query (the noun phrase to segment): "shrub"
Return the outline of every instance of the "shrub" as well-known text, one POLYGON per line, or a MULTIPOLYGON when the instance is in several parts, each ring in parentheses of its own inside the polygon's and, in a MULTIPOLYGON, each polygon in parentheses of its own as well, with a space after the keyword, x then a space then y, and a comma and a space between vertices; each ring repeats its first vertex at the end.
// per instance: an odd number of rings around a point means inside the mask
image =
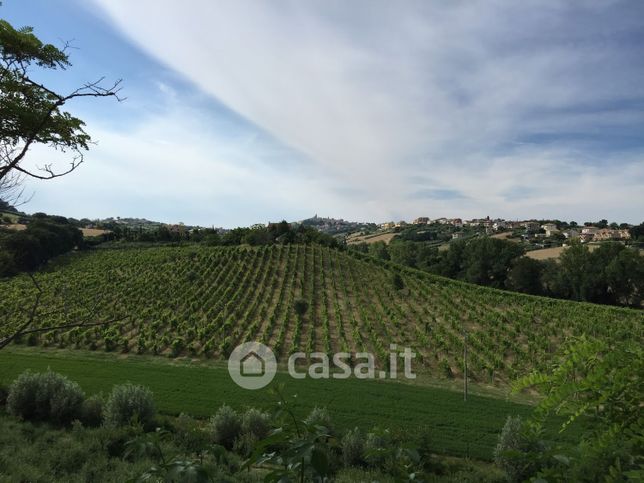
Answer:
POLYGON ((11 414, 25 420, 41 420, 59 424, 66 424, 79 416, 84 394, 78 384, 57 373, 50 371, 43 373, 33 373, 27 370, 18 377, 11 385, 7 399, 7 410, 11 414))
POLYGON ((241 429, 242 433, 251 435, 260 440, 266 438, 271 431, 270 418, 268 414, 253 408, 251 408, 246 411, 242 417, 242 425, 241 429))
POLYGON ((241 433, 235 441, 234 450, 241 455, 248 457, 252 452, 257 442, 265 438, 270 434, 271 428, 269 415, 254 408, 249 408, 243 415, 241 419, 241 433))
POLYGON ((7 402, 7 399, 9 391, 7 387, 5 385, 1 384, 0 385, 0 406, 5 406, 7 402))
POLYGON ((207 433, 201 429, 196 421, 191 417, 184 413, 182 413, 174 420, 172 430, 175 436, 173 440, 178 446, 190 453, 199 453, 209 446, 209 439, 207 433))
POLYGON ((392 443, 389 431, 377 429, 367 435, 364 447, 365 457, 365 461, 370 465, 374 467, 383 468, 387 466, 389 453, 388 449, 391 447, 392 443))
POLYGON ((128 425, 134 423, 139 423, 145 427, 150 427, 154 422, 156 411, 152 393, 148 388, 138 385, 127 383, 122 385, 118 385, 114 387, 104 407, 104 421, 107 426, 115 427, 128 425))
POLYGON ((294 310, 299 317, 303 317, 306 313, 308 309, 309 305, 307 301, 301 298, 299 298, 294 301, 293 306, 294 310))
POLYGON ((512 483, 526 480, 537 472, 537 468, 535 458, 530 457, 529 453, 539 451, 539 445, 535 438, 528 435, 520 416, 514 417, 509 416, 499 436, 499 440, 494 452, 494 458, 495 462, 506 474, 508 481, 512 483))
POLYGON ((344 465, 348 467, 355 466, 362 466, 365 462, 365 435, 356 427, 345 434, 341 441, 342 456, 344 465))
POLYGON ((241 433, 241 419, 237 412, 229 406, 223 404, 211 419, 209 427, 213 437, 214 442, 223 446, 229 450, 233 448, 235 441, 241 433))
POLYGON ((327 409, 323 408, 315 407, 310 413, 304 421, 307 425, 312 426, 322 426, 326 428, 330 433, 334 433, 332 421, 327 409))
POLYGON ((104 401, 102 395, 93 395, 88 398, 82 403, 80 415, 80 420, 85 426, 92 427, 96 427, 100 426, 103 419, 103 411, 104 401))

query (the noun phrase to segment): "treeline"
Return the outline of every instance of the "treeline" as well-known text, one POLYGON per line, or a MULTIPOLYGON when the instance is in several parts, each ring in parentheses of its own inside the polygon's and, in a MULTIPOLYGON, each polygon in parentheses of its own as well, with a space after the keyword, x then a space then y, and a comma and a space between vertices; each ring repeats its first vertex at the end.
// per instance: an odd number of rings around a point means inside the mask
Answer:
POLYGON ((67 252, 77 247, 83 247, 83 235, 81 231, 70 223, 68 219, 58 216, 50 216, 43 213, 35 213, 24 231, 0 230, 0 276, 10 276, 20 272, 34 270, 41 266, 53 257, 67 252))
POLYGON ((443 276, 476 284, 537 295, 603 304, 641 306, 644 295, 644 257, 636 250, 619 243, 604 242, 591 252, 587 246, 573 242, 557 260, 540 261, 525 257, 523 248, 514 242, 486 237, 477 237, 471 239, 452 242, 447 250, 441 251, 427 243, 398 241, 387 245, 382 242, 354 245, 350 248, 384 260, 388 260, 443 276))
POLYGON ((223 233, 214 229, 202 229, 186 230, 180 226, 176 227, 162 226, 152 230, 134 229, 117 225, 104 227, 112 230, 107 239, 131 242, 186 242, 201 243, 212 246, 224 246, 248 244, 253 246, 277 244, 304 243, 314 243, 331 247, 339 247, 340 243, 336 238, 318 231, 314 228, 302 225, 293 226, 284 220, 278 223, 272 223, 267 226, 259 225, 251 227, 239 227, 223 233))

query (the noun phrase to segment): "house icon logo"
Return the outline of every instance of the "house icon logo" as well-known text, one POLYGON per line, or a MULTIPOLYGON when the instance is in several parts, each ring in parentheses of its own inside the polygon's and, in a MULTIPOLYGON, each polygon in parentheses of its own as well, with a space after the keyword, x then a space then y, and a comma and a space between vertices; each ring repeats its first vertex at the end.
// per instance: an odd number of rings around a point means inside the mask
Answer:
POLYGON ((241 363, 241 373, 244 377, 263 376, 265 373, 265 361, 257 354, 253 351, 251 351, 242 358, 241 363))
POLYGON ((271 382, 275 375, 277 366, 274 354, 270 348, 258 342, 246 342, 236 347, 231 354, 228 360, 228 368, 230 376, 236 384, 243 388, 253 390, 263 388, 271 382))

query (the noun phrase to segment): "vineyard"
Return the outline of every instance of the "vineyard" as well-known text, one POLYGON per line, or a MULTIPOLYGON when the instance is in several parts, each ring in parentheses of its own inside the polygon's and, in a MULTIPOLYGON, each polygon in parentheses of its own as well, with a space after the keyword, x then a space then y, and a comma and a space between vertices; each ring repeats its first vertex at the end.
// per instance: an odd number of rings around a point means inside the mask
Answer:
MULTIPOLYGON (((177 357, 224 358, 242 341, 257 340, 270 346, 282 362, 293 352, 372 352, 381 367, 387 364, 390 344, 410 347, 418 353, 414 368, 452 378, 460 375, 465 331, 467 332, 470 376, 484 382, 506 381, 533 368, 544 367, 565 338, 585 333, 617 342, 631 337, 641 341, 644 314, 639 311, 525 296, 451 281, 363 256, 314 245, 277 245, 262 247, 173 247, 109 249, 74 254, 61 260, 54 267, 37 275, 43 294, 37 318, 39 324, 58 325, 81 320, 115 320, 112 324, 28 335, 15 342, 22 344, 177 357), (309 306, 303 314, 294 310, 294 302, 303 298, 309 306), (403 289, 391 282, 393 273, 400 273, 403 289)), ((0 338, 25 322, 37 291, 28 277, 22 276, 1 282, 0 318, 5 322, 0 330, 0 338)))

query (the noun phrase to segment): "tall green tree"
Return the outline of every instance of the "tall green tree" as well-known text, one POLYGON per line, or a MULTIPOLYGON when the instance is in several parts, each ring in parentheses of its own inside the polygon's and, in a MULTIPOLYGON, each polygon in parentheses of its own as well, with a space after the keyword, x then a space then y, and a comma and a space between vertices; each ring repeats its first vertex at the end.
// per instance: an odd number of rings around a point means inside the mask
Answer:
POLYGON ((540 295, 544 292, 541 279, 545 266, 543 262, 527 257, 518 257, 513 263, 506 280, 506 287, 512 290, 535 295, 540 295))
POLYGON ((83 161, 83 152, 90 147, 91 137, 84 129, 85 123, 64 109, 72 100, 87 97, 113 97, 118 99, 120 80, 108 86, 103 85, 103 78, 87 83, 67 93, 57 92, 34 77, 34 71, 53 70, 62 71, 71 66, 67 52, 69 44, 60 48, 44 43, 34 35, 32 27, 14 28, 8 21, 0 20, 0 186, 9 179, 15 180, 25 176, 46 180, 65 175, 76 169, 83 161), (24 161, 29 149, 37 145, 43 145, 57 151, 70 153, 72 158, 68 168, 58 171, 51 163, 44 162, 40 168, 34 169, 25 166, 24 161))

